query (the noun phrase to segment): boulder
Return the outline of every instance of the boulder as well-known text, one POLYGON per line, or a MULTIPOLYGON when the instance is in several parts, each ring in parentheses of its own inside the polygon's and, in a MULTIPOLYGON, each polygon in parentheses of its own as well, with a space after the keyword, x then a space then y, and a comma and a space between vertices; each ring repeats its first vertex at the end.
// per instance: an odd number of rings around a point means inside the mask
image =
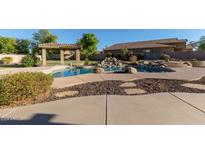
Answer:
POLYGON ((104 69, 100 67, 96 67, 98 68, 95 68, 95 73, 104 73, 104 69))
POLYGON ((136 74, 137 73, 137 69, 133 67, 127 67, 127 72, 132 74, 136 74))
POLYGON ((149 61, 144 61, 143 64, 145 65, 149 65, 149 61))
POLYGON ((193 67, 205 67, 205 61, 194 60, 192 61, 191 62, 193 67))
POLYGON ((192 67, 192 63, 188 61, 187 61, 185 62, 184 63, 184 64, 190 67, 192 67))

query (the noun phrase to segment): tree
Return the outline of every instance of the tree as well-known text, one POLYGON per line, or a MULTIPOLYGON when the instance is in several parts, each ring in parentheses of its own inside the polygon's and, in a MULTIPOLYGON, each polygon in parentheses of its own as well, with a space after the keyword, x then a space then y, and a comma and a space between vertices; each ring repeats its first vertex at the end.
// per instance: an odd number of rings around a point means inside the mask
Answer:
POLYGON ((124 56, 128 55, 128 51, 129 52, 127 48, 128 47, 125 47, 121 49, 122 53, 124 56))
POLYGON ((30 41, 26 39, 17 39, 16 41, 16 45, 17 53, 29 54, 29 50, 31 45, 31 41, 30 41))
POLYGON ((14 38, 2 37, 0 35, 0 53, 10 54, 11 53, 15 53, 16 51, 16 46, 15 48, 16 44, 16 40, 14 38))
POLYGON ((96 34, 89 33, 85 33, 81 36, 83 37, 77 41, 77 44, 81 46, 81 51, 82 55, 84 55, 86 59, 90 58, 88 57, 96 53, 98 42, 99 44, 99 41, 95 35, 96 34))
POLYGON ((198 46, 198 50, 201 51, 205 51, 205 36, 202 36, 199 41, 198 43, 199 45, 198 46))
POLYGON ((124 60, 128 60, 129 54, 128 56, 129 51, 127 47, 125 47, 121 49, 123 57, 124 60))
POLYGON ((54 35, 46 29, 41 29, 43 30, 40 30, 37 32, 33 34, 33 39, 38 43, 55 43, 57 40, 57 36, 54 35))
POLYGON ((198 40, 200 41, 193 42, 195 41, 190 42, 190 43, 193 47, 195 50, 201 51, 205 51, 205 36, 200 36, 202 37, 198 40))
MULTIPOLYGON (((56 43, 57 39, 57 37, 58 36, 54 35, 46 29, 41 29, 43 30, 40 30, 37 32, 33 34, 33 40, 35 40, 31 43, 32 53, 36 54, 39 53, 38 44, 47 43, 56 43)), ((46 53, 49 53, 49 49, 48 52, 46 53)))

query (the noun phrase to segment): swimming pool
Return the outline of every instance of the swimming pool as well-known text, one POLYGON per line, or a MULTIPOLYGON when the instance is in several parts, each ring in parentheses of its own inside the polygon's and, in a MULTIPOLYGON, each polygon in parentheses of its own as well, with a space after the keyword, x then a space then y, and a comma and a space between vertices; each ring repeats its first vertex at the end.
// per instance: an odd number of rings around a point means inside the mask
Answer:
MULTIPOLYGON (((72 67, 74 68, 69 68, 61 70, 58 70, 50 74, 55 78, 63 77, 74 76, 84 74, 89 74, 94 73, 94 67, 90 67, 86 68, 82 67, 72 67)), ((136 66, 131 66, 136 68, 138 72, 142 72, 153 73, 158 72, 156 73, 165 72, 172 72, 174 71, 168 68, 164 68, 159 66, 155 66, 139 65, 134 65, 136 66)), ((124 68, 122 67, 112 67, 110 68, 104 68, 105 72, 109 73, 110 72, 123 72, 124 70, 124 68)))
MULTIPOLYGON (((72 67, 74 68, 69 68, 61 70, 58 70, 54 72, 51 74, 54 78, 63 77, 74 76, 83 74, 87 74, 94 73, 94 67, 82 68, 84 67, 72 67)), ((122 68, 120 67, 110 67, 112 68, 107 68, 103 69, 106 70, 104 71, 108 73, 111 72, 117 72, 122 71, 122 68)))

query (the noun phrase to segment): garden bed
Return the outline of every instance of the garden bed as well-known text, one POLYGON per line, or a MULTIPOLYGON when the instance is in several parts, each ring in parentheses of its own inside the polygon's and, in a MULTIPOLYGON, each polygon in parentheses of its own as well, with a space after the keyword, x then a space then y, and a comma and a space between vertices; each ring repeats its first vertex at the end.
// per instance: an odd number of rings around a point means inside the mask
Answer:
MULTIPOLYGON (((68 98, 85 96, 98 95, 130 95, 125 92, 125 89, 132 89, 133 87, 122 87, 121 85, 126 82, 120 81, 102 81, 100 82, 94 82, 77 85, 65 88, 57 89, 52 89, 50 93, 46 95, 42 96, 39 97, 34 100, 24 103, 25 102, 10 105, 10 107, 21 105, 40 103, 46 102, 63 99, 68 98), (56 94, 60 92, 65 92, 68 91, 77 91, 79 92, 71 96, 57 97, 56 94)), ((194 83, 201 84, 205 85, 205 77, 202 77, 200 80, 192 81, 177 80, 163 79, 144 79, 132 81, 136 86, 134 87, 145 91, 146 91, 146 93, 140 94, 131 94, 134 95, 143 95, 155 93, 170 92, 175 92, 196 93, 205 93, 205 90, 203 90, 192 88, 181 86, 182 84, 189 83, 194 83)))

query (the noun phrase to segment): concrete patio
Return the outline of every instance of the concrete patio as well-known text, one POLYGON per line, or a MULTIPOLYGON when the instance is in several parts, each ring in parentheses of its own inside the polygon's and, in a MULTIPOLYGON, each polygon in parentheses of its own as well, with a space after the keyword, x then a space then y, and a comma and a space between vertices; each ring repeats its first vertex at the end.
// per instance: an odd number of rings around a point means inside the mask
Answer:
POLYGON ((30 105, 26 106, 13 108, 3 109, 0 110, 0 124, 69 124, 98 124, 102 125, 135 124, 154 124, 158 125, 165 124, 205 124, 205 94, 172 93, 157 93, 159 94, 154 94, 134 96, 117 96, 109 95, 82 97, 73 98, 60 100, 46 103, 30 105))

